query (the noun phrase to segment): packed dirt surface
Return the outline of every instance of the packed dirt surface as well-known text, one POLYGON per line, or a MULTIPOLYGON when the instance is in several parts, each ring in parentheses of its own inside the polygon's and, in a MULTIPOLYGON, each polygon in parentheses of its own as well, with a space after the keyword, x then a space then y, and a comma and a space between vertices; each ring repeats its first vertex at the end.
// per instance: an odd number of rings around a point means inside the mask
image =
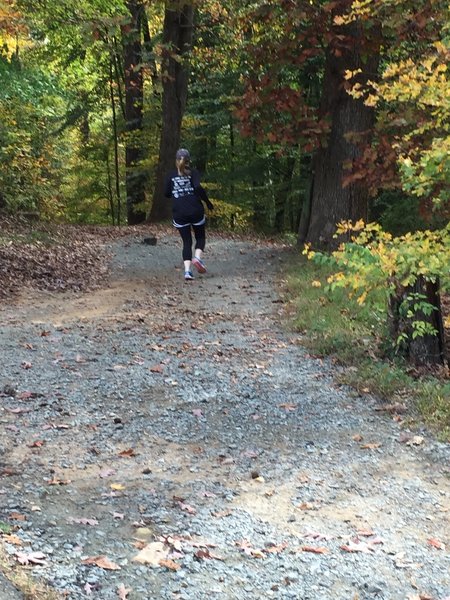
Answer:
POLYGON ((142 232, 117 240, 99 239, 99 252, 110 254, 110 280, 102 288, 82 293, 27 290, 1 307, 0 434, 0 540, 4 573, 0 578, 0 600, 19 600, 26 597, 14 583, 16 574, 24 574, 38 586, 44 582, 59 598, 111 600, 177 600, 289 598, 305 600, 360 600, 379 597, 388 600, 448 600, 450 596, 450 448, 424 431, 409 431, 403 415, 368 395, 361 396, 337 383, 333 365, 307 355, 300 336, 289 330, 283 293, 283 273, 292 251, 272 243, 210 235, 205 259, 209 272, 184 283, 177 233, 160 231, 156 246, 145 245, 142 232))

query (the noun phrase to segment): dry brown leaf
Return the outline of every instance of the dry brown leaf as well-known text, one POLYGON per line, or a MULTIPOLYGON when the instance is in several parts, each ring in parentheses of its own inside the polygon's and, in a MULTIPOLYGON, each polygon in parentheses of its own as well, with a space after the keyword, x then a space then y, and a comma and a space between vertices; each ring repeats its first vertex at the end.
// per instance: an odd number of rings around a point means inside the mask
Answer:
POLYGON ((367 443, 362 445, 361 444, 361 449, 376 449, 380 447, 381 445, 381 443, 367 443))
POLYGON ((117 454, 121 457, 132 457, 136 456, 135 450, 133 448, 129 448, 127 449, 122 451, 117 454))
POLYGON ((22 546, 23 544, 22 540, 16 535, 14 534, 11 534, 7 535, 3 535, 2 538, 5 542, 18 546, 22 546))
POLYGON ((324 554, 329 553, 329 549, 325 547, 301 546, 300 550, 304 552, 309 552, 319 554, 324 554))
POLYGON ((9 519, 19 521, 26 521, 27 519, 28 518, 24 515, 20 513, 16 512, 11 512, 9 515, 9 519))
POLYGON ((182 567, 171 559, 161 559, 159 562, 159 566, 161 566, 173 571, 177 571, 182 567))
POLYGON ((91 564, 103 569, 108 570, 120 570, 120 566, 111 561, 110 559, 103 555, 91 557, 82 560, 82 564, 91 564))
POLYGON ((159 364, 150 367, 150 371, 154 373, 157 373, 162 374, 164 370, 164 369, 163 365, 159 364))
POLYGON ((211 559, 223 561, 224 559, 221 557, 213 553, 211 553, 209 549, 200 549, 195 553, 195 557, 198 559, 211 559))
POLYGON ((361 442, 363 440, 363 436, 361 434, 357 434, 353 436, 352 435, 352 439, 357 442, 361 442))
POLYGON ((48 480, 48 484, 51 485, 67 485, 71 483, 71 480, 66 479, 68 480, 59 479, 55 476, 50 480, 48 480))

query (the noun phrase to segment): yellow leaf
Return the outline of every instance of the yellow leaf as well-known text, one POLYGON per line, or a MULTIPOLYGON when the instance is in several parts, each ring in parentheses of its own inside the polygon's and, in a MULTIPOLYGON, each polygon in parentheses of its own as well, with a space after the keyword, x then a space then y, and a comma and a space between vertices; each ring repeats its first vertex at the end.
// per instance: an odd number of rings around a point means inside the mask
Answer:
POLYGON ((120 491, 125 489, 125 486, 123 484, 117 483, 112 483, 110 486, 112 490, 120 491))

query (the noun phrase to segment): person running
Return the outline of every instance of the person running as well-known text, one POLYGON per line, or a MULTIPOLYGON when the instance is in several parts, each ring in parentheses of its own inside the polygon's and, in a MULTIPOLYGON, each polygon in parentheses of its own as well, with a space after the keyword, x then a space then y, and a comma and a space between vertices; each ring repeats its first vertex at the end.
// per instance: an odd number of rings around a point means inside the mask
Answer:
POLYGON ((165 181, 164 195, 168 198, 172 198, 173 225, 178 229, 183 242, 182 255, 184 266, 184 277, 185 281, 193 280, 192 265, 200 273, 205 273, 207 269, 202 259, 206 239, 205 232, 206 217, 202 200, 210 210, 214 208, 205 190, 201 185, 199 173, 190 167, 190 152, 182 147, 176 153, 176 170, 168 174, 165 181), (192 251, 192 230, 195 237, 195 253, 193 258, 192 251))

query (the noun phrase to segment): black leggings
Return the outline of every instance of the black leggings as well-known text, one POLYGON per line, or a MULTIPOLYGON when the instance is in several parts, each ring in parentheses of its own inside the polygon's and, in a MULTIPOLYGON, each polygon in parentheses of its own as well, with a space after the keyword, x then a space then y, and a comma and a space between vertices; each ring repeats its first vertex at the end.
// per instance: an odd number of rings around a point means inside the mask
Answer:
MULTIPOLYGON (((186 226, 180 227, 178 229, 183 242, 183 247, 182 254, 183 260, 192 260, 192 239, 191 224, 186 226)), ((203 251, 205 247, 205 224, 200 225, 192 225, 192 229, 194 230, 195 240, 195 249, 199 249, 203 251)))

